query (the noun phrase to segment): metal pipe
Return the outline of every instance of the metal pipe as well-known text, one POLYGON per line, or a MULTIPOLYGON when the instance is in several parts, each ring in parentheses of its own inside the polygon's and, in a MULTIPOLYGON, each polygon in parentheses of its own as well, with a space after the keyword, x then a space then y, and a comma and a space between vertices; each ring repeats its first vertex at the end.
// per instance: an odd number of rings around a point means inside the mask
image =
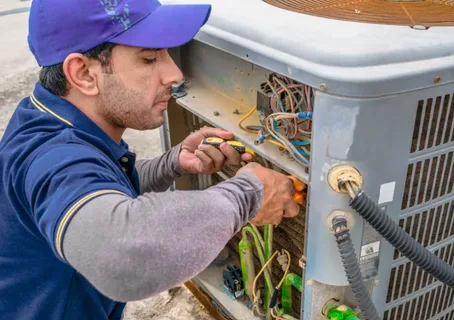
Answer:
POLYGON ((296 274, 292 273, 289 273, 286 277, 283 283, 282 288, 281 301, 282 307, 282 311, 286 314, 290 314, 292 310, 292 287, 294 287, 300 292, 302 292, 302 278, 296 274))

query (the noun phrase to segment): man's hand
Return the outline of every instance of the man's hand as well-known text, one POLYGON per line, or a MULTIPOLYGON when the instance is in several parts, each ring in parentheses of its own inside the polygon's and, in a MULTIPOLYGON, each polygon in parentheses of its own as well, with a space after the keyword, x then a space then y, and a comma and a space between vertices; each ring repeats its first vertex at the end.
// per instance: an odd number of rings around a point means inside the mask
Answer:
POLYGON ((237 165, 241 160, 248 161, 252 160, 252 156, 249 154, 245 154, 241 155, 229 145, 224 142, 220 147, 221 151, 209 145, 199 145, 205 137, 216 136, 227 140, 233 138, 233 133, 216 128, 205 127, 200 130, 191 134, 183 141, 179 158, 179 163, 181 168, 188 173, 197 174, 212 174, 221 170, 224 165, 237 165))
POLYGON ((299 207, 297 203, 293 201, 292 197, 294 191, 292 181, 286 176, 277 172, 263 167, 256 163, 250 163, 239 170, 238 173, 243 172, 249 172, 257 176, 262 182, 264 186, 264 197, 263 204, 261 208, 254 219, 250 221, 252 224, 259 225, 270 224, 277 225, 282 221, 283 217, 294 217, 298 215, 299 207))

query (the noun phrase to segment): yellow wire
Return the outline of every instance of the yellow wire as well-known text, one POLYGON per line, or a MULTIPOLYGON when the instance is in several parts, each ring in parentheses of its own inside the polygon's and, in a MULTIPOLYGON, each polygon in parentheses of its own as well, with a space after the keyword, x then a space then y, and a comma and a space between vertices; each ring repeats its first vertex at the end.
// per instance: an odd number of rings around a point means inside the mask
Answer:
POLYGON ((253 114, 256 109, 256 106, 254 106, 239 122, 238 124, 239 128, 243 130, 244 131, 251 133, 258 133, 258 131, 254 130, 252 130, 248 129, 241 124, 249 117, 253 114))
MULTIPOLYGON (((256 287, 257 281, 260 276, 278 253, 278 251, 275 251, 274 253, 262 267, 262 268, 256 276, 254 280, 253 285, 252 291, 254 302, 256 299, 256 287)), ((291 257, 288 251, 284 249, 283 250, 288 258, 288 262, 286 270, 283 277, 282 278, 277 287, 279 289, 282 285, 290 269, 291 257)))
MULTIPOLYGON (((279 289, 282 285, 285 280, 286 277, 288 273, 290 268, 291 258, 291 257, 288 251, 284 249, 283 250, 288 258, 288 262, 284 275, 281 280, 277 287, 279 289)), ((280 320, 288 320, 285 318, 283 318, 274 314, 274 307, 271 311, 271 316, 272 314, 273 318, 280 320)))
POLYGON ((252 290, 254 301, 256 300, 256 293, 255 295, 256 289, 256 285, 257 281, 260 276, 264 271, 269 264, 271 263, 274 258, 278 253, 278 251, 275 251, 275 252, 262 267, 262 268, 258 274, 256 276, 253 283, 253 287, 252 290))
MULTIPOLYGON (((238 126, 240 129, 249 133, 257 133, 259 132, 255 130, 251 130, 243 126, 243 122, 249 117, 253 114, 256 109, 256 106, 255 106, 239 121, 238 126)), ((265 141, 278 146, 284 149, 286 149, 286 148, 283 144, 268 138, 265 141)))
POLYGON ((265 141, 278 146, 284 149, 286 149, 286 147, 282 144, 278 142, 271 139, 266 139, 265 141))

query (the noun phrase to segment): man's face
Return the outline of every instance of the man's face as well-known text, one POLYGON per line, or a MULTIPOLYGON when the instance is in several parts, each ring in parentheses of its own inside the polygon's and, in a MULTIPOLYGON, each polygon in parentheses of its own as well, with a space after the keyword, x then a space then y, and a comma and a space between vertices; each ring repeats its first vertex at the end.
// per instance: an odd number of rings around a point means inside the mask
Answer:
POLYGON ((165 49, 159 50, 150 50, 118 45, 112 49, 111 64, 111 72, 103 73, 99 85, 100 91, 99 98, 96 104, 96 112, 112 125, 121 128, 130 128, 140 130, 154 129, 162 125, 164 121, 164 114, 171 96, 171 85, 182 80, 182 74, 165 49))

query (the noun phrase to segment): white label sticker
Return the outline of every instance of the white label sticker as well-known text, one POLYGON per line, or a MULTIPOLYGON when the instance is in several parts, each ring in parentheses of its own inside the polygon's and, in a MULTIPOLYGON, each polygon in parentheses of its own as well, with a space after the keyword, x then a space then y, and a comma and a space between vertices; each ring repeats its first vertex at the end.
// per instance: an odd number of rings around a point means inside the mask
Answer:
POLYGON ((380 241, 379 241, 364 245, 361 248, 361 257, 372 255, 376 255, 379 251, 380 247, 380 241))
POLYGON ((378 204, 381 204, 393 201, 394 194, 396 182, 389 182, 391 183, 382 184, 380 187, 380 191, 378 204))

